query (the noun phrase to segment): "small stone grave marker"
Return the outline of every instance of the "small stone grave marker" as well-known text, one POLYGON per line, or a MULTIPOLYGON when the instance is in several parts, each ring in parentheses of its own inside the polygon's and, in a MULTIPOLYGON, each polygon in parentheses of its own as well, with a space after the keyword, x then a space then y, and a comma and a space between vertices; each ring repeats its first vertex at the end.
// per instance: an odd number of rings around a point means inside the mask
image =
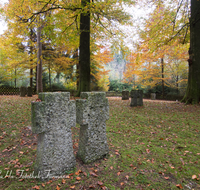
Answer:
POLYGON ((76 119, 78 124, 80 124, 79 147, 77 155, 84 163, 89 163, 108 155, 109 151, 106 134, 106 122, 109 118, 109 108, 108 99, 106 98, 106 94, 103 92, 82 92, 81 95, 81 99, 77 99, 76 102, 76 119))
POLYGON ((132 90, 131 93, 131 102, 130 106, 132 107, 139 106, 143 106, 143 91, 141 90, 132 90))
POLYGON ((151 93, 151 100, 155 100, 156 98, 156 93, 151 93))
POLYGON ((128 90, 124 90, 123 92, 122 90, 122 100, 129 100, 129 91, 128 90))
POLYGON ((20 97, 25 97, 26 95, 26 91, 27 91, 26 87, 22 86, 20 88, 20 97))
POLYGON ((32 97, 32 87, 29 86, 27 89, 27 95, 28 97, 32 97))
POLYGON ((71 128, 76 125, 76 108, 75 101, 70 101, 70 92, 56 92, 52 93, 39 93, 39 98, 42 102, 32 102, 32 115, 32 131, 38 134, 37 154, 34 173, 39 176, 40 179, 44 180, 50 178, 59 176, 65 174, 66 171, 70 171, 74 168, 76 163, 75 158, 73 151, 71 128))

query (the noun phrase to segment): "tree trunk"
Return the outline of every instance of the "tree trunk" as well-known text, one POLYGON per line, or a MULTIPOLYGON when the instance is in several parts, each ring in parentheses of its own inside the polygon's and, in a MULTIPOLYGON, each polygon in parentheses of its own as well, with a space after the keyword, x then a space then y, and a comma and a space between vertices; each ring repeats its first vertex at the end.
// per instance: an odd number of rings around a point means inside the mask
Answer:
POLYGON ((33 47, 31 43, 31 42, 33 38, 33 32, 31 28, 30 35, 30 64, 31 62, 30 67, 30 86, 32 89, 33 85, 33 68, 32 64, 33 60, 32 58, 33 52, 33 47))
POLYGON ((76 61, 77 62, 76 65, 76 80, 77 90, 79 86, 79 64, 78 57, 79 59, 78 50, 77 48, 74 53, 73 57, 76 61))
POLYGON ((177 90, 177 94, 179 94, 179 83, 178 85, 179 79, 179 75, 177 75, 176 78, 176 82, 177 90))
MULTIPOLYGON (((80 18, 80 46, 79 65, 79 85, 78 92, 76 96, 80 96, 80 93, 86 91, 90 91, 90 12, 88 11, 85 13, 81 13, 80 18)), ((81 0, 81 3, 83 7, 87 6, 88 3, 90 3, 90 0, 81 0)))
POLYGON ((182 101, 188 104, 198 104, 200 99, 200 55, 199 51, 200 47, 200 1, 195 0, 191 0, 191 9, 190 28, 190 42, 189 57, 188 62, 189 66, 188 81, 186 92, 184 97, 182 101))
POLYGON ((17 75, 17 71, 15 67, 15 87, 16 89, 17 81, 17 77, 16 79, 17 75))
POLYGON ((164 99, 164 60, 165 59, 161 58, 161 62, 162 72, 162 96, 164 99))
POLYGON ((49 65, 49 81, 50 91, 52 91, 51 80, 51 75, 50 62, 49 65))
POLYGON ((41 32, 42 28, 41 26, 37 28, 37 49, 38 47, 37 54, 37 93, 42 92, 43 92, 42 76, 42 57, 41 59, 42 53, 42 49, 41 36, 41 32))

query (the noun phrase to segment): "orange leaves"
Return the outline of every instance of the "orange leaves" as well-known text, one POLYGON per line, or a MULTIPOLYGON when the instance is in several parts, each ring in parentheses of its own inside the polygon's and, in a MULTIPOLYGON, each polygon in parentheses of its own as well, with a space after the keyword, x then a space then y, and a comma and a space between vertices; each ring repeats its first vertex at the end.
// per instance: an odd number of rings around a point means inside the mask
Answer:
POLYGON ((71 186, 70 185, 70 189, 75 189, 75 185, 71 186))
POLYGON ((192 179, 197 179, 197 176, 196 175, 192 175, 192 179))
POLYGON ((89 172, 91 176, 98 177, 98 175, 91 171, 89 172))
POLYGON ((178 189, 183 189, 183 186, 181 184, 177 184, 176 187, 180 188, 178 189))
POLYGON ((36 185, 33 187, 31 188, 34 189, 39 190, 40 188, 40 187, 36 185))
POLYGON ((60 190, 60 187, 58 186, 57 185, 56 190, 60 190))
POLYGON ((103 185, 103 182, 99 181, 96 183, 101 186, 103 185))
POLYGON ((66 180, 62 179, 62 184, 65 184, 66 182, 66 180))
POLYGON ((149 148, 148 150, 147 148, 146 151, 149 155, 150 151, 149 148))
POLYGON ((81 177, 76 177, 76 180, 80 181, 81 179, 81 177))

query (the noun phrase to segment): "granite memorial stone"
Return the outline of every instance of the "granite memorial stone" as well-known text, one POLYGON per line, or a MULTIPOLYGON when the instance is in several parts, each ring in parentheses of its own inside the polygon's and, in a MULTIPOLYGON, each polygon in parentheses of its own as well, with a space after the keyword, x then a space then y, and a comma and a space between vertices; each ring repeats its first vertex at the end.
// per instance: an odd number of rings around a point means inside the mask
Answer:
POLYGON ((32 102, 32 115, 32 132, 38 134, 37 154, 34 173, 39 176, 43 180, 50 178, 59 176, 65 174, 66 171, 71 171, 75 166, 76 162, 73 150, 71 127, 76 126, 76 108, 75 101, 70 101, 70 92, 55 92, 53 93, 39 93, 40 102, 32 102))
POLYGON ((26 87, 22 87, 24 86, 20 87, 20 97, 25 97, 26 95, 26 91, 27 91, 26 87))
POLYGON ((76 120, 78 124, 80 124, 79 147, 77 155, 78 159, 79 158, 85 163, 89 163, 101 158, 102 158, 109 154, 109 150, 107 142, 106 131, 106 122, 109 118, 109 107, 108 100, 104 92, 82 92, 81 95, 81 99, 76 100, 76 120))
POLYGON ((151 100, 155 100, 156 98, 156 93, 151 93, 151 100))
POLYGON ((122 91, 122 100, 129 100, 129 91, 125 90, 127 91, 123 90, 125 91, 122 91))
POLYGON ((132 90, 131 93, 131 102, 130 106, 132 107, 139 106, 143 106, 143 91, 141 90, 132 90))
POLYGON ((32 88, 29 86, 27 89, 27 95, 28 97, 32 97, 32 88))

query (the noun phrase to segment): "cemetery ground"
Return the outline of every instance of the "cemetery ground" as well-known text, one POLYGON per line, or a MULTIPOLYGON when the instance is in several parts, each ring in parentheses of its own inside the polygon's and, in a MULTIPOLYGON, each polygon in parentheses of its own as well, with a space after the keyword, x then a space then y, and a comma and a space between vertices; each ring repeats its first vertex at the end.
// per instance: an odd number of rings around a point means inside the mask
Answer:
MULTIPOLYGON (((22 190, 33 189, 115 189, 165 189, 200 189, 200 105, 190 105, 169 101, 158 101, 144 100, 144 106, 140 107, 130 107, 130 100, 121 100, 121 98, 109 98, 110 112, 110 118, 107 122, 107 135, 110 152, 109 157, 102 159, 90 164, 84 164, 78 159, 74 171, 69 172, 62 178, 41 182, 34 178, 34 162, 36 157, 37 141, 37 135, 31 133, 31 102, 36 100, 38 96, 20 98, 19 96, 0 96, 0 189, 9 190, 18 189, 22 190)), ((78 125, 72 129, 74 151, 76 155, 78 148, 78 142, 79 128, 78 125)))

